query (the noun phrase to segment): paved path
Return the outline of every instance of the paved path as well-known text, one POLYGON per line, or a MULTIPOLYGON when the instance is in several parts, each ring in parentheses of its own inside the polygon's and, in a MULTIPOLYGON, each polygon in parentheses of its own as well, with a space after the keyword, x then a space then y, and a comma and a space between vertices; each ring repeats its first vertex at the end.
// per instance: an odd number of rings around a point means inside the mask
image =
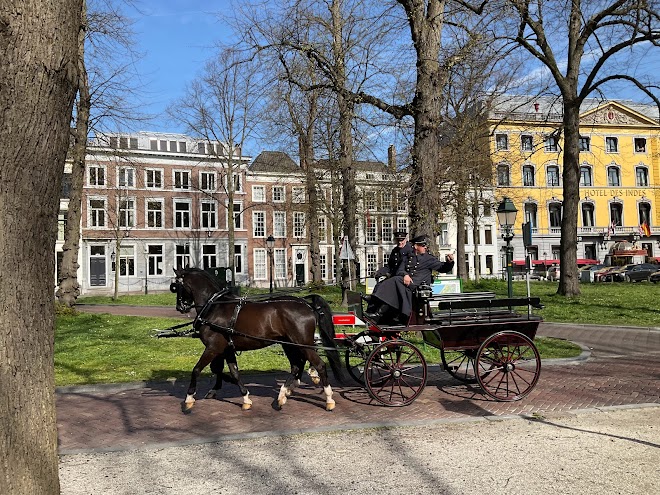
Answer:
MULTIPOLYGON (((539 335, 567 338, 591 349, 589 359, 544 362, 539 383, 528 397, 518 402, 504 403, 486 399, 477 387, 460 384, 436 367, 431 369, 428 385, 420 397, 411 405, 403 408, 385 407, 373 404, 365 390, 353 386, 334 387, 338 394, 336 411, 325 412, 323 397, 310 383, 299 388, 280 412, 271 407, 283 377, 275 374, 246 377, 254 404, 250 412, 240 411, 241 400, 236 387, 224 386, 221 400, 199 400, 190 416, 182 414, 180 408, 187 384, 175 383, 143 384, 66 389, 59 389, 57 396, 58 428, 60 452, 67 453, 163 447, 248 437, 385 426, 420 425, 515 415, 544 415, 622 406, 660 404, 660 330, 547 324, 543 323, 539 335)), ((172 309, 117 307, 111 311, 146 316, 174 316, 172 309)), ((201 398, 211 383, 203 379, 198 390, 201 398)), ((86 307, 79 309, 111 312, 107 307, 86 307)))

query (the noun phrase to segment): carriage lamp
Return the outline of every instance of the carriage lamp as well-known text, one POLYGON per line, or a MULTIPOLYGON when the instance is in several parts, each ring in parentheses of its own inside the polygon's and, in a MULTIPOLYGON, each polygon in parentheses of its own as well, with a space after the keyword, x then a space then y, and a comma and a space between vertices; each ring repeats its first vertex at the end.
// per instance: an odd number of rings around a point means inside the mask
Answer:
POLYGON ((508 197, 504 197, 498 206, 496 212, 503 239, 506 243, 506 256, 507 278, 508 297, 513 298, 513 288, 512 284, 513 274, 513 270, 512 266, 513 260, 513 249, 511 245, 511 241, 514 236, 513 227, 515 223, 517 212, 515 205, 508 197))
POLYGON ((270 258, 270 288, 269 290, 271 294, 273 291, 273 281, 274 259, 273 261, 274 256, 273 249, 274 249, 275 241, 274 237, 270 234, 266 240, 266 245, 268 249, 268 253, 270 258))

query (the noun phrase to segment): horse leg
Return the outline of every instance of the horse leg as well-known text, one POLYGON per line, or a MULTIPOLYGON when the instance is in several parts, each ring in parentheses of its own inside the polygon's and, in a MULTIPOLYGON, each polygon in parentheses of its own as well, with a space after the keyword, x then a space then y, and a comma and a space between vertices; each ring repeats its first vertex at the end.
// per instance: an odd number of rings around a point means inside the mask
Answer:
POLYGON ((325 364, 316 351, 310 349, 306 351, 307 359, 317 372, 318 372, 326 399, 326 411, 332 411, 335 407, 335 402, 332 398, 333 393, 328 378, 325 364))
POLYGON ((231 381, 237 384, 238 387, 243 398, 242 410, 246 411, 252 408, 252 402, 249 398, 249 392, 241 380, 236 360, 236 356, 232 353, 231 355, 227 357, 227 362, 231 377, 231 381))
POLYGON ((320 377, 318 371, 312 366, 310 366, 307 372, 314 385, 317 385, 321 382, 320 377))
POLYGON ((219 355, 213 359, 210 365, 211 370, 216 376, 216 382, 212 389, 206 394, 205 399, 213 399, 217 398, 217 392, 221 389, 224 375, 223 373, 224 365, 225 360, 223 355, 219 355))
POLYGON ((191 379, 186 398, 182 406, 182 411, 185 413, 189 413, 194 405, 195 401, 194 395, 195 395, 197 384, 197 380, 203 369, 218 355, 217 351, 206 348, 193 369, 191 375, 191 379))
POLYGON ((278 405, 280 409, 286 402, 288 397, 292 394, 294 389, 299 386, 301 377, 304 370, 304 366, 306 361, 301 352, 297 348, 284 345, 283 349, 290 362, 291 368, 291 375, 281 387, 278 397, 278 405))

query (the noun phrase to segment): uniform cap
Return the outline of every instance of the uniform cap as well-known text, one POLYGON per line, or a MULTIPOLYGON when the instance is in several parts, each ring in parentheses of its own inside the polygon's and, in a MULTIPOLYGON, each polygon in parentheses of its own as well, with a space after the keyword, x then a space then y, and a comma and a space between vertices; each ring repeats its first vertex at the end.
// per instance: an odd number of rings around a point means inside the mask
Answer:
POLYGON ((407 232, 404 230, 398 230, 393 232, 393 234, 395 238, 400 239, 405 239, 407 235, 407 232))
POLYGON ((426 235, 419 235, 412 239, 411 243, 416 244, 426 246, 428 242, 428 239, 426 235))

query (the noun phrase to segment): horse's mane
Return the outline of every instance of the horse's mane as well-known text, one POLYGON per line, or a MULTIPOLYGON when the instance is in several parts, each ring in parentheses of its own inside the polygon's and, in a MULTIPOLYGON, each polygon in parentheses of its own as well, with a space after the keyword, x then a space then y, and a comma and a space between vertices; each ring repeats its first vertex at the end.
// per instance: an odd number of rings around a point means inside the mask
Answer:
POLYGON ((212 285, 218 292, 221 288, 217 279, 212 275, 208 272, 202 269, 195 267, 189 267, 184 269, 184 273, 200 275, 206 278, 212 285))

